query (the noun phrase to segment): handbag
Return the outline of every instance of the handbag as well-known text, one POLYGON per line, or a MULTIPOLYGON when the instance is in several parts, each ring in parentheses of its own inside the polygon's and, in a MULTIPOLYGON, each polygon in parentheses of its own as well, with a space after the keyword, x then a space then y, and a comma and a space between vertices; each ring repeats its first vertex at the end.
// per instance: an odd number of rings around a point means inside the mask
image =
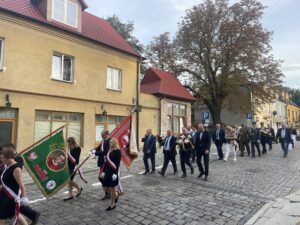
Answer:
POLYGON ((288 145, 288 149, 290 152, 293 148, 292 143, 289 143, 288 145))

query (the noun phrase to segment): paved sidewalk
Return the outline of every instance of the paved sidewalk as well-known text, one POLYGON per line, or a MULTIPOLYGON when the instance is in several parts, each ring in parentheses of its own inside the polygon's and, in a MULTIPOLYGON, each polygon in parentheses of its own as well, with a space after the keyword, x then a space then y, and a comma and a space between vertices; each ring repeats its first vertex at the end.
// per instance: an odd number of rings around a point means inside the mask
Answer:
POLYGON ((245 225, 300 225, 300 190, 295 193, 287 196, 270 202, 262 207, 245 225))

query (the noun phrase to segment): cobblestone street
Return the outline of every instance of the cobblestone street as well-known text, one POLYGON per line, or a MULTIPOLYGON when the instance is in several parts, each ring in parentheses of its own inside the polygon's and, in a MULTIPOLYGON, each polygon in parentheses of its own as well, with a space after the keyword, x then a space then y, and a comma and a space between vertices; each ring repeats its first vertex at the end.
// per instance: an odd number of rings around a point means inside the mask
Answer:
MULTIPOLYGON (((135 162, 131 171, 126 171, 123 167, 122 182, 125 193, 120 199, 116 209, 108 213, 104 210, 110 204, 99 200, 103 195, 101 188, 97 183, 97 172, 91 168, 85 174, 89 180, 89 184, 83 184, 83 192, 80 197, 68 202, 61 201, 66 195, 65 190, 49 200, 42 200, 43 197, 33 184, 27 184, 28 194, 32 202, 31 206, 41 212, 40 223, 46 225, 58 224, 62 225, 73 224, 131 224, 201 224, 205 225, 214 224, 244 224, 265 204, 277 198, 285 196, 300 189, 300 152, 297 148, 289 153, 288 158, 284 159, 278 145, 274 145, 273 150, 266 155, 259 158, 239 157, 237 163, 230 159, 227 163, 217 160, 217 155, 212 150, 209 182, 197 178, 198 172, 182 180, 180 172, 175 176, 171 175, 173 171, 171 164, 168 168, 166 177, 162 177, 158 174, 145 176, 140 174, 143 170, 141 157, 135 162)), ((157 162, 158 168, 162 163, 161 156, 159 153, 157 162)), ((89 165, 93 164, 96 160, 90 160, 89 165)))

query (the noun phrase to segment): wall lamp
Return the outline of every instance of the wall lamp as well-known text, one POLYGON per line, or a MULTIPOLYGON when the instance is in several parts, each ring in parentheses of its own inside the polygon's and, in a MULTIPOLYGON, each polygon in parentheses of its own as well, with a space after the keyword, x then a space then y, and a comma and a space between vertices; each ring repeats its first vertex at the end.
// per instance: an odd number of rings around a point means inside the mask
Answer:
POLYGON ((11 103, 9 99, 9 94, 6 94, 6 102, 5 107, 7 108, 11 108, 11 103))

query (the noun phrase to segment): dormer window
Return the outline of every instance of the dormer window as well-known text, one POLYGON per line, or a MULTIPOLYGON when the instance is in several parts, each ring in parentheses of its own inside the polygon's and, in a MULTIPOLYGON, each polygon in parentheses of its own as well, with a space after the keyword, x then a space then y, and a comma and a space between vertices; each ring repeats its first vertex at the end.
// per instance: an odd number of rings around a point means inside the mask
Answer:
POLYGON ((53 19, 71 26, 73 27, 77 27, 77 20, 78 6, 72 2, 67 0, 53 0, 53 10, 52 17, 53 19))

